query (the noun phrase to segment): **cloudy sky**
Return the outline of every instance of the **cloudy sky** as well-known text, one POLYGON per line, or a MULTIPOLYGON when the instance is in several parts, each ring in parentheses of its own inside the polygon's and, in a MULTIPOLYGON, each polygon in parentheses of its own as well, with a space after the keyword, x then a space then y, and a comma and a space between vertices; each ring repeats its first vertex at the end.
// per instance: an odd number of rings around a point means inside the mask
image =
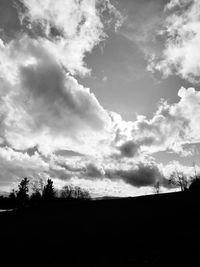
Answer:
POLYGON ((18 180, 26 176, 32 179, 53 179, 56 186, 61 187, 66 184, 78 185, 89 190, 92 196, 130 196, 151 193, 153 185, 159 181, 163 191, 169 190, 167 179, 172 171, 181 170, 188 176, 194 173, 194 163, 200 171, 200 93, 199 89, 200 79, 200 2, 196 0, 34 0, 0 0, 0 190, 9 191, 18 180))

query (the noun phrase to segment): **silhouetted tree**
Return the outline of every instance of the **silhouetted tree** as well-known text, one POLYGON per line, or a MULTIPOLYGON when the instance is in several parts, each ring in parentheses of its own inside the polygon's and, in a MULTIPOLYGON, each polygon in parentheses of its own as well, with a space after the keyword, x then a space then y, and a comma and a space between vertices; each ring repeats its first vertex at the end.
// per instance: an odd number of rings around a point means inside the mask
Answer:
POLYGON ((17 194, 15 190, 13 188, 12 191, 10 193, 8 197, 12 200, 16 200, 17 196, 17 194))
POLYGON ((78 199, 90 199, 91 198, 89 192, 86 190, 79 187, 75 187, 75 198, 78 199))
POLYGON ((42 198, 42 196, 44 188, 44 184, 43 179, 39 179, 31 181, 31 191, 32 189, 31 200, 32 204, 37 204, 42 198))
POLYGON ((70 198, 68 199, 73 198, 73 194, 74 188, 72 186, 68 185, 67 185, 63 187, 61 191, 61 198, 70 198))
POLYGON ((53 182, 50 178, 49 180, 48 178, 47 183, 44 187, 42 197, 47 200, 50 200, 54 198, 55 196, 55 192, 53 184, 53 182))
POLYGON ((37 204, 42 200, 42 196, 40 192, 39 191, 35 191, 37 192, 32 193, 31 198, 30 196, 31 204, 35 205, 36 204, 37 204))
POLYGON ((190 192, 196 193, 200 193, 200 177, 198 176, 196 176, 195 179, 193 179, 189 187, 190 192))
POLYGON ((179 172, 177 171, 172 173, 169 180, 169 184, 170 184, 176 187, 180 187, 181 191, 186 191, 188 189, 189 183, 190 182, 187 178, 183 173, 184 172, 179 172))
POLYGON ((18 184, 17 199, 19 205, 22 206, 26 205, 29 199, 29 194, 28 196, 29 189, 28 184, 29 186, 29 182, 28 178, 23 178, 19 185, 18 184))
POLYGON ((35 179, 31 181, 31 189, 33 193, 34 194, 38 194, 38 192, 41 196, 44 188, 44 182, 42 178, 39 179, 35 179))
POLYGON ((88 191, 77 186, 74 187, 70 185, 67 185, 63 187, 61 191, 61 196, 62 198, 75 199, 90 199, 91 197, 88 191))
POLYGON ((161 182, 157 181, 156 182, 154 185, 153 189, 155 194, 159 194, 160 192, 160 183, 161 182))

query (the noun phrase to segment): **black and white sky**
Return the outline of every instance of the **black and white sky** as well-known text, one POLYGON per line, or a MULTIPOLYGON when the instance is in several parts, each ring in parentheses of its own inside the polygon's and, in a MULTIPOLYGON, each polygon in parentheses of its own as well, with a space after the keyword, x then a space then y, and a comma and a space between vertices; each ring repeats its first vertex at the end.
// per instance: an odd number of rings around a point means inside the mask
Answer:
POLYGON ((167 180, 172 171, 181 170, 188 176, 194 173, 194 161, 196 166, 196 172, 200 171, 200 0, 41 0, 0 0, 0 190, 9 191, 19 179, 26 176, 32 179, 52 179, 58 188, 66 184, 78 185, 89 190, 92 196, 133 196, 152 192, 152 186, 159 180, 163 191, 169 190, 167 180))

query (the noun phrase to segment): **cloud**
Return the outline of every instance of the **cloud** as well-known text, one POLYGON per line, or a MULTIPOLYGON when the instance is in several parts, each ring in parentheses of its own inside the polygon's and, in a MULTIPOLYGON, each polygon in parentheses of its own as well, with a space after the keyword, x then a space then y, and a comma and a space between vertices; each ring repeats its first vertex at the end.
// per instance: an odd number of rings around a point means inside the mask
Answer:
POLYGON ((139 142, 138 144, 133 142, 134 141, 128 141, 124 143, 119 147, 119 151, 120 150, 122 156, 127 157, 133 157, 137 154, 140 147, 139 142))
POLYGON ((189 5, 193 4, 193 0, 172 0, 170 1, 166 4, 165 9, 166 11, 171 10, 178 8, 185 8, 187 6, 191 6, 189 5))
POLYGON ((151 162, 145 163, 139 162, 139 163, 134 166, 134 165, 128 169, 118 169, 114 171, 112 169, 109 173, 109 177, 114 178, 118 177, 117 178, 122 180, 129 184, 134 186, 137 187, 151 186, 155 184, 155 182, 160 181, 161 185, 163 182, 164 178, 161 172, 157 166, 157 165, 151 162))
POLYGON ((166 187, 167 183, 163 175, 162 169, 153 159, 149 157, 131 158, 123 158, 106 156, 102 156, 97 158, 85 156, 77 156, 76 161, 72 158, 66 158, 62 156, 51 156, 51 167, 54 173, 58 169, 62 174, 58 176, 61 179, 68 181, 74 178, 79 179, 90 180, 94 181, 107 179, 113 182, 118 183, 122 182, 131 185, 135 187, 146 187, 151 186, 155 184, 158 180, 162 186, 166 187))
POLYGON ((117 197, 126 197, 135 196, 143 194, 147 194, 152 193, 152 188, 148 187, 144 188, 135 188, 128 184, 122 181, 113 181, 109 179, 105 178, 101 179, 90 180, 82 178, 73 178, 67 182, 71 185, 77 186, 81 186, 82 188, 87 189, 90 193, 92 197, 100 197, 104 196, 117 197))
POLYGON ((151 187, 156 181, 160 180, 162 186, 165 186, 162 174, 158 166, 154 163, 131 163, 123 162, 120 166, 119 162, 109 162, 104 161, 104 165, 97 164, 82 157, 79 157, 79 160, 74 161, 70 158, 65 161, 66 165, 65 166, 61 164, 61 158, 52 155, 50 158, 45 158, 36 151, 31 157, 28 153, 14 151, 14 150, 8 147, 0 147, 0 157, 1 161, 0 168, 1 172, 0 179, 0 185, 8 190, 16 186, 21 178, 27 177, 32 181, 39 179, 45 180, 49 178, 53 179, 57 188, 60 188, 66 184, 78 185, 90 191, 93 197, 108 195, 106 196, 120 196, 122 197, 138 195, 146 193, 152 193, 151 187), (108 168, 112 166, 112 170, 108 168), (68 163, 68 168, 66 167, 68 163))
POLYGON ((195 166, 195 169, 194 166, 185 166, 181 164, 177 161, 171 161, 165 166, 163 166, 163 172, 165 176, 165 177, 169 178, 171 174, 175 171, 184 173, 185 176, 189 179, 191 178, 189 177, 194 177, 196 171, 197 176, 198 175, 200 174, 200 170, 199 166, 195 166))
POLYGON ((200 130, 199 122, 200 118, 199 116, 200 112, 200 92, 195 90, 194 88, 185 89, 183 86, 178 93, 180 99, 178 103, 170 104, 165 101, 161 101, 156 112, 150 121, 144 116, 138 116, 137 120, 133 122, 125 122, 118 116, 113 116, 113 120, 115 136, 113 144, 119 151, 114 154, 123 157, 136 157, 142 154, 151 154, 160 151, 172 151, 184 155, 188 155, 190 152, 185 149, 184 144, 199 142, 200 130))
MULTIPOLYGON (((51 130, 62 131, 62 128, 74 128, 73 124, 79 125, 80 128, 86 125, 94 129, 99 130, 103 128, 106 121, 106 113, 100 105, 94 95, 90 93, 89 89, 82 86, 76 81, 76 79, 66 74, 63 70, 44 50, 41 54, 41 50, 40 51, 40 59, 37 58, 37 63, 22 67, 20 70, 22 84, 21 87, 31 96, 33 103, 30 103, 30 113, 35 117, 38 122, 35 128, 40 128, 42 123, 51 127, 51 130), (37 114, 38 110, 40 114, 37 114)), ((39 47, 35 49, 42 49, 39 47)))
MULTIPOLYGON (((39 41, 32 41, 26 36, 22 39, 16 40, 6 45, 2 43, 3 56, 8 58, 2 72, 2 79, 7 86, 2 88, 1 107, 1 133, 2 143, 7 142, 12 148, 22 150, 38 147, 33 155, 39 151, 46 156, 45 160, 48 164, 47 170, 42 171, 42 177, 46 175, 66 181, 71 180, 74 176, 78 179, 93 180, 109 179, 113 181, 123 182, 136 187, 145 187, 152 186, 158 179, 163 186, 167 186, 159 167, 150 161, 143 162, 144 156, 159 151, 171 150, 180 153, 185 153, 183 145, 189 142, 197 142, 199 138, 199 113, 200 93, 193 88, 181 88, 178 94, 181 100, 177 103, 173 104, 162 101, 152 119, 148 120, 145 116, 138 116, 137 121, 125 122, 118 114, 104 110, 89 90, 78 84, 75 78, 65 72, 58 63, 39 41), (52 152, 70 148, 77 154, 76 159, 66 160, 66 156, 57 154, 52 156, 52 152), (6 71, 10 70, 11 80, 3 79, 6 71), (84 158, 83 154, 87 154, 93 146, 92 157, 84 158), (138 161, 131 162, 132 158, 138 161), (98 156, 95 162, 95 154, 98 156)), ((35 172, 25 168, 24 172, 15 171, 19 175, 36 173, 39 169, 35 168, 35 172)))
POLYGON ((79 84, 75 78, 66 73, 54 58, 44 47, 39 41, 34 41, 26 36, 21 39, 13 41, 7 45, 2 44, 1 50, 2 54, 1 62, 3 67, 0 72, 1 79, 4 83, 1 87, 1 131, 7 142, 17 149, 25 149, 38 145, 39 149, 44 148, 43 143, 45 138, 46 148, 56 147, 56 149, 63 149, 66 144, 65 139, 69 138, 81 140, 81 134, 84 135, 89 132, 97 137, 109 126, 109 117, 107 113, 99 103, 95 96, 86 88, 79 84), (52 140, 56 137, 55 141, 52 140))
POLYGON ((189 81, 194 83, 199 82, 200 72, 200 55, 199 51, 200 43, 200 2, 197 0, 190 1, 182 0, 172 0, 167 4, 165 8, 166 14, 166 18, 164 22, 163 29, 158 33, 165 38, 165 47, 163 51, 161 56, 154 55, 151 60, 148 69, 154 71, 161 71, 164 75, 166 77, 174 73, 189 81))
POLYGON ((68 1, 60 0, 56 2, 51 0, 21 0, 23 7, 20 11, 21 26, 23 30, 13 37, 13 40, 5 39, 0 40, 0 156, 1 183, 5 184, 25 176, 32 177, 51 178, 61 185, 65 182, 88 186, 94 194, 101 193, 127 196, 130 192, 131 188, 138 192, 139 188, 148 189, 159 180, 163 187, 168 187, 163 175, 162 166, 156 164, 150 155, 155 152, 169 150, 182 154, 186 153, 184 145, 190 142, 198 142, 200 134, 199 115, 200 93, 193 88, 181 88, 178 94, 180 98, 178 103, 170 104, 165 101, 161 101, 156 112, 150 120, 143 116, 138 116, 136 121, 124 121, 119 114, 105 110, 90 89, 80 85, 73 74, 86 75, 91 70, 85 64, 85 56, 106 36, 105 29, 110 24, 116 28, 120 25, 121 16, 108 0, 98 1, 68 1))
POLYGON ((19 178, 27 177, 43 177, 46 171, 47 172, 49 168, 49 164, 45 162, 37 152, 34 155, 30 156, 26 153, 21 152, 17 152, 12 149, 8 147, 0 147, 0 163, 1 161, 0 168, 0 186, 7 186, 8 188, 16 183, 19 178))
POLYGON ((60 0, 56 5, 51 1, 22 1, 26 8, 25 13, 21 13, 21 20, 26 33, 20 34, 11 41, 0 40, 0 60, 1 64, 0 75, 1 82, 0 91, 0 115, 2 155, 3 159, 0 167, 5 168, 4 176, 9 176, 12 180, 26 176, 59 179, 63 181, 84 177, 88 181, 96 179, 102 180, 106 179, 106 172, 107 166, 103 162, 112 149, 110 145, 112 137, 112 128, 110 115, 99 103, 95 96, 86 88, 79 84, 72 74, 77 73, 84 75, 88 70, 83 61, 86 52, 90 52, 95 45, 105 36, 103 29, 104 25, 102 21, 105 15, 107 24, 113 22, 113 17, 117 17, 117 23, 119 23, 119 14, 109 1, 98 2, 92 1, 84 1, 80 2, 72 1, 68 2, 60 0), (58 152, 73 150, 75 158, 66 159, 66 155, 58 152), (97 164, 95 160, 95 154, 101 162, 97 164), (92 158, 86 155, 92 153, 92 158))
POLYGON ((152 159, 146 159, 141 160, 130 159, 128 160, 108 158, 110 157, 100 159, 94 163, 94 159, 81 157, 77 160, 73 170, 68 167, 72 165, 70 163, 67 159, 67 169, 72 171, 71 176, 72 177, 66 180, 68 184, 74 179, 80 182, 80 184, 82 180, 86 181, 84 183, 92 184, 96 182, 96 190, 98 190, 98 185, 99 183, 103 184, 106 180, 110 185, 113 183, 113 185, 118 185, 122 184, 122 191, 124 186, 133 186, 132 190, 139 188, 143 188, 144 191, 152 186, 159 181, 160 185, 164 188, 168 188, 168 180, 165 179, 163 175, 162 166, 155 163, 152 159))
POLYGON ((73 178, 73 179, 69 181, 70 184, 80 186, 88 190, 89 190, 90 193, 92 197, 100 197, 104 196, 117 197, 122 197, 139 196, 147 194, 152 194, 152 188, 151 186, 141 187, 134 187, 129 184, 125 183, 123 180, 117 181, 113 181, 107 178, 101 179, 92 180, 82 179, 73 178))
POLYGON ((105 23, 110 24, 113 22, 117 28, 120 24, 121 18, 120 14, 115 7, 111 4, 109 0, 105 0, 101 1, 97 0, 92 1, 90 0, 81 1, 69 0, 68 1, 62 0, 55 1, 51 0, 46 0, 42 1, 36 0, 19 0, 25 5, 25 12, 21 12, 21 20, 27 28, 28 32, 32 35, 40 36, 44 43, 47 50, 51 52, 62 65, 72 74, 79 74, 84 75, 90 72, 90 70, 84 62, 85 54, 91 52, 94 47, 107 37, 104 31, 105 23), (108 14, 106 18, 104 13, 108 14))
POLYGON ((86 166, 86 175, 89 177, 95 178, 99 177, 103 177, 105 175, 105 171, 102 166, 98 165, 99 164, 95 164, 91 162, 86 166))
POLYGON ((20 25, 20 21, 18 15, 17 9, 15 5, 13 0, 9 1, 5 0, 1 0, 0 3, 0 37, 7 41, 15 37, 21 29, 20 25))
POLYGON ((104 194, 109 195, 125 196, 133 194, 135 192, 133 188, 132 194, 130 185, 138 188, 142 187, 145 191, 144 187, 152 186, 155 182, 159 180, 163 186, 164 186, 162 173, 154 162, 138 162, 114 161, 110 158, 104 159, 95 164, 92 158, 86 158, 79 156, 75 162, 72 158, 65 159, 61 156, 52 155, 48 157, 44 157, 36 151, 32 156, 27 153, 16 151, 8 147, 0 147, 0 157, 1 161, 0 168, 1 172, 0 179, 0 185, 7 186, 8 188, 15 187, 19 180, 24 177, 27 177, 32 180, 36 179, 41 179, 45 180, 49 178, 56 180, 58 184, 63 185, 66 183, 73 183, 75 180, 80 186, 90 185, 88 189, 97 195, 97 192, 105 191, 104 194), (116 186, 118 188, 117 193, 115 190, 116 186), (108 184, 108 187, 102 187, 108 184))
POLYGON ((22 31, 11 40, 0 40, 0 62, 1 66, 0 75, 1 84, 0 88, 1 106, 1 142, 5 142, 17 150, 24 150, 36 146, 44 155, 57 150, 72 150, 78 153, 94 153, 96 146, 100 139, 105 138, 104 133, 110 122, 109 115, 100 104, 90 89, 81 86, 72 75, 77 74, 85 75, 89 70, 84 62, 85 55, 93 49, 106 35, 105 28, 111 24, 115 27, 120 26, 121 15, 113 5, 108 0, 100 1, 77 1, 73 0, 67 1, 60 0, 56 2, 49 0, 42 1, 32 0, 21 0, 17 5, 22 31))

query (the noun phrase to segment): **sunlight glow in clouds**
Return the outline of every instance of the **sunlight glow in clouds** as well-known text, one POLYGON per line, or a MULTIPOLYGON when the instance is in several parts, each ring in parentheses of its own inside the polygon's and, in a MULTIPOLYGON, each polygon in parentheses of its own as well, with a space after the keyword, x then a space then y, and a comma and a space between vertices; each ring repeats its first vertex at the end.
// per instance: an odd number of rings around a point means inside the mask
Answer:
POLYGON ((141 153, 152 153, 160 151, 170 150, 179 153, 187 154, 190 151, 185 151, 183 147, 184 144, 195 142, 200 142, 200 128, 199 124, 200 118, 200 92, 198 92, 193 88, 186 89, 182 87, 178 93, 180 100, 179 102, 171 105, 164 101, 161 102, 155 114, 151 120, 147 120, 145 116, 138 116, 137 120, 133 122, 124 122, 119 120, 115 130, 116 132, 116 142, 122 155, 126 157, 131 157, 136 156, 141 153))
MULTIPOLYGON (((179 103, 170 104, 166 101, 162 100, 151 120, 140 114, 135 121, 124 121, 119 114, 104 109, 90 89, 79 84, 76 75, 84 76, 90 74, 90 70, 84 60, 86 54, 91 52, 94 47, 108 37, 105 29, 110 25, 115 32, 122 22, 122 18, 118 10, 107 0, 63 1, 43 0, 20 0, 24 7, 18 9, 22 29, 13 40, 0 40, 0 178, 0 183, 4 186, 15 182, 19 178, 26 176, 37 179, 51 177, 59 186, 66 182, 89 188, 94 196, 101 195, 127 196, 150 192, 152 186, 159 180, 164 191, 168 188, 167 179, 175 163, 164 166, 155 162, 152 154, 161 151, 170 151, 183 155, 189 155, 191 151, 186 150, 184 144, 200 142, 200 93, 193 88, 181 88, 178 93, 179 103)), ((198 57, 195 65, 186 67, 182 59, 183 65, 175 63, 178 73, 186 77, 198 75, 198 57)), ((172 46, 169 38, 168 45, 163 53, 167 55, 172 46)), ((188 46, 192 50, 189 39, 183 41, 184 49, 188 46)), ((166 64, 170 68, 167 56, 159 64, 166 64)), ((178 1, 173 1, 167 8, 171 10, 178 1)), ((168 28, 169 32, 175 31, 171 24, 168 28)), ((161 70, 161 65, 153 65, 161 70)), ((180 37, 185 29, 180 30, 180 37)), ((192 171, 185 169, 186 174, 192 171)))
POLYGON ((47 50, 50 51, 53 56, 66 67, 68 71, 72 74, 78 73, 84 75, 90 71, 87 67, 84 62, 85 53, 91 51, 95 45, 96 45, 106 37, 104 30, 104 21, 102 21, 103 11, 106 10, 112 17, 115 21, 115 25, 120 25, 120 20, 122 19, 119 12, 111 4, 108 0, 101 1, 97 0, 76 1, 72 0, 64 1, 66 0, 57 0, 59 1, 47 0, 42 1, 36 0, 21 0, 27 8, 26 13, 22 15, 22 20, 29 28, 34 29, 39 23, 41 32, 41 38, 43 38, 44 44, 47 50))
POLYGON ((172 0, 166 7, 166 13, 169 13, 166 18, 164 25, 164 29, 159 33, 162 35, 167 37, 166 45, 161 58, 153 57, 153 60, 150 65, 148 69, 161 71, 166 76, 175 73, 188 80, 192 82, 199 82, 200 70, 200 55, 199 51, 200 43, 200 2, 197 0, 172 0))

